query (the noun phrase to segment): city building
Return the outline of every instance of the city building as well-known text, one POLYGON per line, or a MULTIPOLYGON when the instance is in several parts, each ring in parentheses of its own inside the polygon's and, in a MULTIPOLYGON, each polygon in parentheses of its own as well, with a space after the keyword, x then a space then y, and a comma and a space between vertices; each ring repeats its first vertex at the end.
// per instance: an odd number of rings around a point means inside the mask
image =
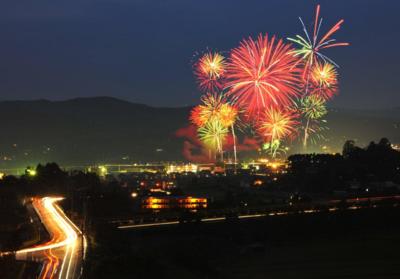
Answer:
POLYGON ((203 209, 207 208, 207 198, 189 197, 155 197, 151 197, 143 198, 142 201, 142 209, 151 209, 155 210, 164 209, 203 209))

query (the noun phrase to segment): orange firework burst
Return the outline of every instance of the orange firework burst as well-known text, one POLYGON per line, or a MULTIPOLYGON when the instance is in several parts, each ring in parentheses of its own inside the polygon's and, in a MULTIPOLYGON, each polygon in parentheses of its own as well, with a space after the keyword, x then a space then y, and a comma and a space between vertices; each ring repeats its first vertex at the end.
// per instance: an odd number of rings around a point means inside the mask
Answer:
POLYGON ((311 75, 313 82, 317 84, 321 87, 332 87, 336 85, 337 85, 337 72, 333 64, 327 63, 316 63, 316 64, 313 68, 311 75))
POLYGON ((222 89, 223 85, 223 77, 225 72, 226 64, 224 56, 218 53, 208 52, 201 57, 195 66, 195 74, 197 78, 199 85, 200 89, 209 92, 216 92, 222 89))
POLYGON ((192 123, 199 127, 203 127, 207 122, 208 120, 205 113, 204 112, 204 107, 200 105, 198 105, 192 109, 190 115, 190 119, 192 123))
POLYGON ((228 95, 231 96, 238 105, 247 108, 248 115, 258 117, 258 114, 268 107, 274 107, 290 105, 292 97, 298 96, 298 86, 300 82, 300 76, 301 70, 298 59, 293 54, 293 50, 290 45, 284 44, 282 40, 278 40, 274 37, 268 39, 268 35, 262 36, 261 33, 256 41, 251 38, 242 41, 240 46, 232 51, 227 69, 227 80, 226 88, 229 89, 228 95))
POLYGON ((202 104, 197 106, 193 108, 190 115, 190 119, 192 123, 199 127, 203 127, 210 121, 217 119, 219 120, 220 116, 220 109, 224 101, 223 97, 221 95, 213 94, 206 94, 201 98, 202 104))
POLYGON ((212 94, 206 94, 200 99, 203 103, 202 108, 203 106, 203 114, 210 120, 214 118, 219 118, 219 113, 221 105, 224 103, 224 99, 222 95, 212 94))
POLYGON ((291 111, 286 111, 281 109, 275 108, 270 108, 265 111, 264 116, 260 119, 259 130, 261 135, 269 141, 272 142, 294 135, 296 131, 296 126, 298 123, 296 119, 297 115, 291 111))
POLYGON ((235 107, 227 103, 222 103, 219 110, 219 118, 222 124, 226 127, 231 127, 235 122, 237 118, 238 114, 238 109, 235 107))
POLYGON ((313 67, 311 74, 312 84, 314 88, 312 94, 318 95, 325 100, 331 99, 336 92, 337 88, 338 80, 337 70, 336 72, 335 66, 329 63, 321 63, 317 62, 313 67))

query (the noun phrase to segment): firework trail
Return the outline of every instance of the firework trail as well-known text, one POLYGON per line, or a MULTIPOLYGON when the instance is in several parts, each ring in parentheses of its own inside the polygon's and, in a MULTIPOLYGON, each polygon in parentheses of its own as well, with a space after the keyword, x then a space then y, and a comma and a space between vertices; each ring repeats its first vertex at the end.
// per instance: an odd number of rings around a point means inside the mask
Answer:
POLYGON ((227 103, 223 103, 220 107, 219 112, 219 118, 222 124, 226 127, 230 127, 232 134, 233 139, 234 155, 234 162, 235 168, 236 170, 237 158, 236 139, 235 128, 234 130, 234 125, 238 117, 239 112, 237 108, 227 103))
POLYGON ((317 95, 310 95, 302 98, 300 101, 299 109, 302 114, 306 120, 306 124, 304 128, 303 146, 305 147, 307 146, 307 142, 311 133, 315 133, 319 131, 318 124, 320 119, 327 114, 326 101, 321 97, 317 95))

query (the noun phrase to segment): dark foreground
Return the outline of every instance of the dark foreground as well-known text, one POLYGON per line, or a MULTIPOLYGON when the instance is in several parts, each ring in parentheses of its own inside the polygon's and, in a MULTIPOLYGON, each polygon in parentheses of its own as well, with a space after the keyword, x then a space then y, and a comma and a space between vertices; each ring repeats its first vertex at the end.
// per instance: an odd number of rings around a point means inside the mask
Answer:
POLYGON ((277 216, 257 219, 205 224, 194 224, 130 231, 119 231, 106 227, 98 227, 96 238, 97 245, 92 251, 92 255, 87 263, 86 278, 277 278, 281 279, 290 278, 350 278, 377 278, 381 279, 392 278, 400 278, 400 222, 400 208, 376 208, 310 215, 294 216, 277 216))

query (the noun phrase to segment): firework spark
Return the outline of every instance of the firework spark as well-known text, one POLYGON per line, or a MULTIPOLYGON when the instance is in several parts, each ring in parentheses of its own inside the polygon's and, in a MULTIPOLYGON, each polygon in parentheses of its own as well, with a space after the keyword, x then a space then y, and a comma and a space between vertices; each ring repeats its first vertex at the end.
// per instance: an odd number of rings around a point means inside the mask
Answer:
POLYGON ((243 40, 238 48, 232 50, 226 73, 227 80, 226 87, 229 90, 227 95, 233 97, 233 100, 240 106, 246 108, 249 115, 258 116, 266 107, 274 107, 290 105, 292 98, 298 95, 299 76, 300 70, 298 66, 298 59, 292 55, 294 50, 289 45, 284 44, 282 40, 277 40, 275 37, 269 38, 268 35, 262 36, 261 33, 256 41, 251 38, 243 40))
POLYGON ((216 92, 220 91, 223 87, 223 77, 225 73, 226 64, 224 56, 218 53, 209 52, 204 54, 195 65, 195 69, 194 71, 197 78, 198 84, 200 89, 206 92, 216 92))

